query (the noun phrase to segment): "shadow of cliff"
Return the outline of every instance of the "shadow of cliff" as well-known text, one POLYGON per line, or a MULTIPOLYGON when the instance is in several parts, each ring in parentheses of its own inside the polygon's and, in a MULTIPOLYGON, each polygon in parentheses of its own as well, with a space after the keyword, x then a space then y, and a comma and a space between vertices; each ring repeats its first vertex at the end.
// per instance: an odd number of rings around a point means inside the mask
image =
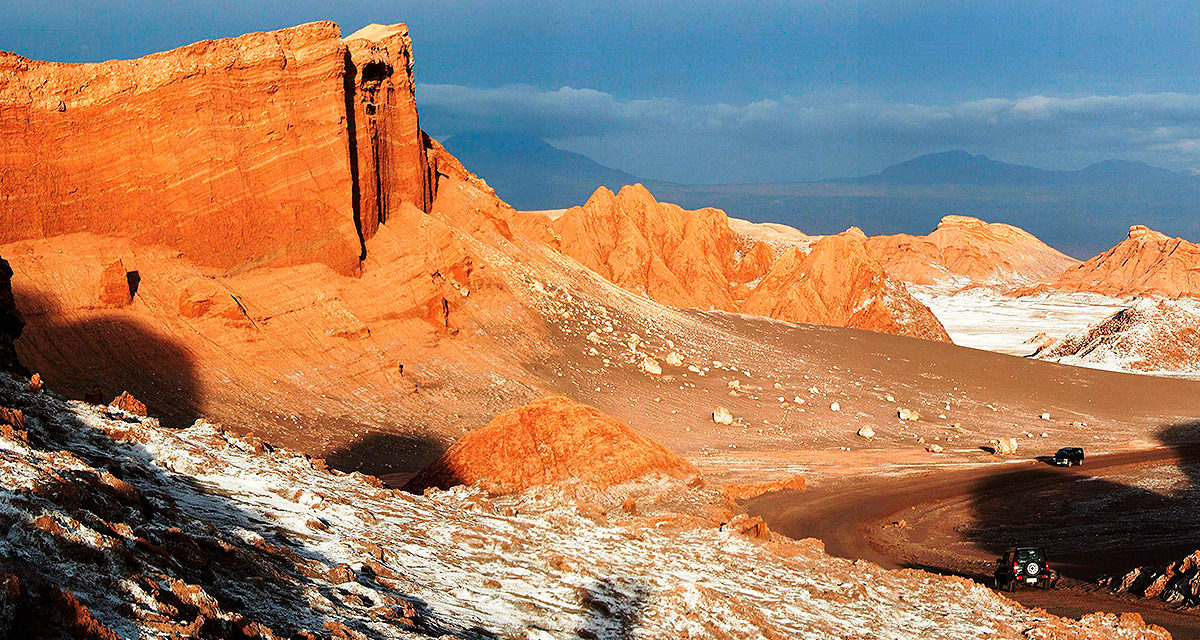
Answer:
POLYGON ((417 432, 407 433, 371 432, 325 455, 325 461, 332 468, 345 472, 355 471, 379 477, 401 474, 415 474, 444 453, 449 445, 445 442, 431 435, 417 432))
MULTIPOLYGON (((206 484, 196 478, 220 463, 187 456, 164 456, 135 435, 96 428, 90 407, 72 411, 51 398, 29 395, 25 380, 0 375, 0 406, 22 410, 30 449, 41 461, 33 484, 0 485, 0 502, 13 508, 0 510, 0 535, 21 543, 0 557, 0 637, 114 638, 105 626, 128 629, 134 619, 193 638, 209 640, 259 636, 254 624, 266 625, 279 637, 357 637, 383 640, 404 631, 434 637, 494 639, 492 632, 476 627, 465 628, 447 621, 422 600, 401 588, 404 580, 389 567, 364 556, 360 569, 336 561, 262 514, 246 509, 233 498, 233 488, 206 484), (86 594, 123 600, 119 613, 97 621, 84 607, 105 611, 86 594), (315 592, 358 613, 354 619, 312 606, 315 592), (216 608, 236 615, 233 619, 216 614, 216 608), (163 606, 147 607, 146 598, 156 600, 163 606)), ((102 385, 108 397, 126 389, 148 403, 152 417, 164 410, 181 422, 193 420, 198 403, 192 358, 163 336, 123 319, 100 318, 68 323, 38 322, 24 349, 45 373, 49 392, 65 387, 78 394, 91 385, 102 385)), ((0 468, 31 458, 0 450, 0 468)), ((109 420, 131 422, 136 419, 102 407, 109 420)), ((167 430, 164 437, 187 437, 187 431, 167 430)), ((27 290, 24 303, 39 302, 27 290)))
POLYGON ((202 414, 202 396, 194 371, 194 360, 187 351, 156 329, 137 319, 119 312, 99 309, 66 313, 54 299, 26 288, 17 288, 13 294, 27 324, 16 344, 18 356, 27 369, 38 372, 49 387, 71 398, 110 401, 127 390, 167 426, 179 428, 190 425, 202 414))
POLYGON ((1040 546, 1046 550, 1050 564, 1064 576, 1091 581, 1106 575, 1120 575, 1139 566, 1163 564, 1180 559, 1200 548, 1200 420, 1167 425, 1157 433, 1157 440, 1172 452, 1173 460, 1144 470, 1135 485, 1088 474, 1087 460, 1082 467, 1062 468, 1041 467, 996 473, 980 480, 971 487, 972 523, 963 530, 965 538, 996 556, 1016 546, 1040 546))

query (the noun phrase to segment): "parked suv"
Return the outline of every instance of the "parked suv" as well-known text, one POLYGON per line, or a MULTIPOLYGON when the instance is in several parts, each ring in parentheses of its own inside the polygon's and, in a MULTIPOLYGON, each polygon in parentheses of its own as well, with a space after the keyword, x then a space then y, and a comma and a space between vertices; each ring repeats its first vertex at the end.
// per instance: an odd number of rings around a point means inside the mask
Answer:
POLYGON ((1040 587, 1045 590, 1051 588, 1055 575, 1048 565, 1043 549, 1031 547, 1009 549, 1004 555, 997 559, 997 568, 994 575, 996 589, 1005 589, 1011 592, 1020 584, 1040 587))
POLYGON ((1058 450, 1054 455, 1053 462, 1056 466, 1065 466, 1082 465, 1084 458, 1084 450, 1080 447, 1065 447, 1058 450))

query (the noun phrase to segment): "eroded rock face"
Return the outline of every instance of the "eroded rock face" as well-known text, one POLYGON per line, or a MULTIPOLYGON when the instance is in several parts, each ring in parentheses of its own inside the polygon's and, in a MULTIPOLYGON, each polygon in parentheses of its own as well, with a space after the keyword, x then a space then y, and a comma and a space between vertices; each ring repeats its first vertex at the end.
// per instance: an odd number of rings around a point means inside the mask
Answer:
POLYGON ((480 483, 494 493, 514 493, 533 487, 578 480, 604 487, 655 474, 681 479, 695 477, 699 473, 691 463, 652 440, 640 435, 627 425, 590 406, 576 403, 565 397, 548 397, 501 414, 484 427, 467 434, 437 460, 410 481, 405 489, 417 492, 429 487, 448 488, 455 485, 480 483))
POLYGON ((673 306, 741 312, 787 320, 852 327, 949 342, 947 333, 931 312, 885 271, 858 229, 814 241, 807 249, 788 247, 781 255, 765 242, 734 233, 724 212, 710 208, 687 212, 674 204, 660 203, 641 185, 631 185, 614 194, 602 186, 585 204, 568 210, 553 222, 560 250, 621 287, 673 306))
POLYGON ((1109 250, 1087 261, 1070 268, 1059 276, 1012 292, 1021 295, 1058 291, 1090 292, 1119 297, 1144 295, 1169 298, 1200 297, 1200 245, 1178 238, 1172 238, 1142 225, 1135 225, 1130 228, 1127 238, 1109 250))
POLYGON ((906 282, 923 285, 934 284, 956 278, 964 278, 977 283, 1002 283, 1014 285, 1058 275, 1080 262, 1047 245, 1031 234, 1015 226, 998 223, 988 223, 973 217, 951 215, 943 218, 933 232, 922 237, 905 234, 871 237, 869 243, 889 273, 906 282))
POLYGON ((356 272, 364 250, 363 241, 392 210, 406 202, 428 212, 432 198, 432 178, 412 96, 412 55, 406 27, 372 25, 343 41, 336 23, 320 22, 277 31, 199 43, 134 60, 86 64, 36 62, 7 52, 0 54, 0 188, 8 195, 0 204, 0 244, 78 232, 129 237, 139 243, 172 247, 200 265, 236 271, 259 264, 283 265, 322 262, 342 273, 356 272))
POLYGON ((14 300, 11 283, 13 272, 8 262, 0 257, 0 370, 17 373, 25 373, 18 360, 14 343, 23 330, 24 322, 14 300))
POLYGON ((1189 373, 1200 372, 1200 306, 1189 301, 1161 300, 1157 302, 1143 299, 1130 308, 1120 310, 1104 320, 1078 333, 1059 340, 1052 341, 1038 349, 1034 356, 1040 359, 1052 360, 1070 363, 1147 372, 1166 372, 1189 373))

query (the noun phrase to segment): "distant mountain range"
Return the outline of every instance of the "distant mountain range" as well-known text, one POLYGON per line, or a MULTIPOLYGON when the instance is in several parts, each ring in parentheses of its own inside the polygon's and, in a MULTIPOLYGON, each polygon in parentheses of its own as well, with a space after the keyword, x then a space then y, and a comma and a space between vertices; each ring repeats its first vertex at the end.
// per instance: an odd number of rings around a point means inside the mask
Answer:
POLYGON ((1050 170, 1002 162, 958 150, 924 155, 865 176, 795 183, 691 185, 648 180, 600 164, 585 156, 556 148, 544 141, 519 134, 493 133, 451 137, 444 144, 471 170, 486 179, 501 197, 518 209, 553 209, 581 204, 600 185, 616 188, 641 181, 660 199, 689 208, 717 206, 733 216, 761 222, 781 222, 814 234, 835 233, 857 225, 869 234, 929 232, 945 214, 963 214, 1021 226, 1062 251, 1079 258, 1091 257, 1124 238, 1130 224, 1145 224, 1171 235, 1200 240, 1200 177, 1132 161, 1108 160, 1076 170, 1050 170))
POLYGON ((555 148, 541 139, 517 134, 487 133, 454 136, 443 141, 443 145, 472 171, 486 180, 501 197, 518 209, 533 210, 562 208, 582 203, 601 185, 618 191, 621 186, 646 181, 629 173, 604 166, 583 155, 555 148))

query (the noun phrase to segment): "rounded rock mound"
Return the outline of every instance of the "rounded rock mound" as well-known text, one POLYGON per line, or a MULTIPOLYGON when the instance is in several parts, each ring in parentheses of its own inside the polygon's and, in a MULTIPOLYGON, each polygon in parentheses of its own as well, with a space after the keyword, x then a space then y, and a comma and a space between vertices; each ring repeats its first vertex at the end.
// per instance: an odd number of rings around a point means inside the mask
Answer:
POLYGON ((646 476, 658 474, 686 480, 698 475, 698 471, 690 462, 654 441, 637 433, 628 425, 591 406, 577 403, 565 397, 551 396, 502 413, 481 429, 468 433, 439 458, 411 479, 405 487, 407 491, 419 492, 432 487, 446 489, 456 485, 480 484, 494 494, 516 493, 535 486, 551 485, 570 480, 581 480, 604 488, 646 476))

